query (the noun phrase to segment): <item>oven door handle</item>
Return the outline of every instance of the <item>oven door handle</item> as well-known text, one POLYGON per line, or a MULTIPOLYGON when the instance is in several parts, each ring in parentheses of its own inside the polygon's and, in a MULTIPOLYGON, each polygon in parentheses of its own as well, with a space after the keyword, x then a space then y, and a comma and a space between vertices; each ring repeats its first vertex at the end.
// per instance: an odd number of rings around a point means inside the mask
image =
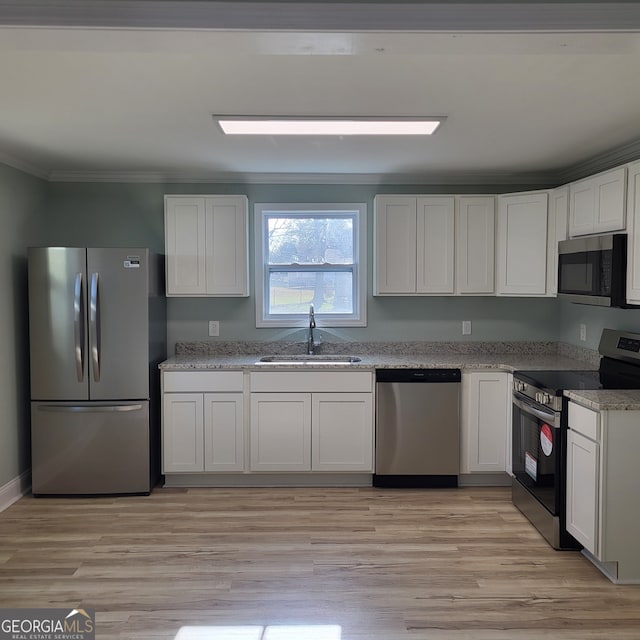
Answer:
POLYGON ((513 399, 513 405, 525 412, 545 421, 551 427, 558 429, 560 428, 559 419, 559 415, 554 412, 550 412, 544 411, 514 396, 513 399))

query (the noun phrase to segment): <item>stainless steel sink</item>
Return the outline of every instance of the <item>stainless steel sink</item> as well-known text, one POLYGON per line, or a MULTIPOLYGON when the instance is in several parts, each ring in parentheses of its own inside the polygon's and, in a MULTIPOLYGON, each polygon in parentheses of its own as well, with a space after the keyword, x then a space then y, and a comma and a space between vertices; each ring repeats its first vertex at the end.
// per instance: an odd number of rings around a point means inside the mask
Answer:
POLYGON ((258 363, 298 365, 319 364, 327 365, 334 364, 353 364, 361 361, 361 358, 356 356, 348 356, 324 354, 322 355, 308 355, 270 355, 261 357, 258 363))

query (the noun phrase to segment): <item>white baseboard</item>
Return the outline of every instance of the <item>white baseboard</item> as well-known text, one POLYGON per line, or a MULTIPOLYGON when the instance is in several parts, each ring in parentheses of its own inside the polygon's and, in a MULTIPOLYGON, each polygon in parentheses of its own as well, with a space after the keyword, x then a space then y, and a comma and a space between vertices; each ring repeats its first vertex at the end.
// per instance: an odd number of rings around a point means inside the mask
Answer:
POLYGON ((31 487, 31 471, 27 470, 17 477, 0 487, 0 512, 6 509, 30 491, 31 487))

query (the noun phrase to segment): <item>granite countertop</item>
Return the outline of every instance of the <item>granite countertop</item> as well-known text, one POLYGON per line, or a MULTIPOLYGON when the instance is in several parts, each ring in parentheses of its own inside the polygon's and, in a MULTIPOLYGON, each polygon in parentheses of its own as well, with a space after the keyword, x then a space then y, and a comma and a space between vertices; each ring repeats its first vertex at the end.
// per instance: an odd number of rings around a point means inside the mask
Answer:
POLYGON ((222 356, 188 355, 176 355, 160 364, 160 369, 166 371, 229 369, 274 370, 304 369, 357 370, 368 370, 384 368, 449 368, 472 369, 498 369, 506 371, 540 369, 594 369, 583 362, 569 357, 549 354, 520 356, 512 354, 472 355, 460 354, 452 355, 436 354, 404 355, 392 356, 385 354, 371 354, 360 356, 361 361, 354 363, 338 363, 328 364, 322 361, 300 364, 259 363, 262 353, 253 355, 222 356))
POLYGON ((613 410, 640 410, 640 390, 565 390, 564 395, 573 401, 581 405, 596 411, 613 410))
MULTIPOLYGON (((332 364, 320 361, 309 364, 289 364, 259 363, 260 357, 274 354, 299 356, 304 353, 304 344, 289 342, 247 342, 201 341, 197 342, 180 342, 176 344, 176 355, 159 364, 159 368, 164 371, 249 370, 253 371, 316 370, 373 370, 383 368, 458 368, 468 370, 493 369, 506 371, 527 370, 597 370, 600 357, 598 352, 562 343, 544 342, 465 342, 323 343, 322 355, 350 355, 359 357, 361 362, 332 364)), ((593 410, 640 410, 640 390, 568 390, 563 393, 570 399, 593 410)))
POLYGON ((518 342, 506 343, 474 343, 470 342, 450 343, 324 343, 322 350, 323 355, 351 355, 360 357, 360 362, 352 363, 328 364, 322 361, 301 365, 293 365, 258 362, 261 356, 271 354, 304 354, 303 345, 282 343, 230 343, 196 342, 192 343, 177 343, 176 349, 177 354, 160 364, 160 369, 165 371, 245 369, 254 370, 322 369, 339 370, 370 370, 382 368, 442 368, 520 370, 535 369, 595 370, 598 366, 598 353, 573 347, 561 348, 555 343, 518 342))

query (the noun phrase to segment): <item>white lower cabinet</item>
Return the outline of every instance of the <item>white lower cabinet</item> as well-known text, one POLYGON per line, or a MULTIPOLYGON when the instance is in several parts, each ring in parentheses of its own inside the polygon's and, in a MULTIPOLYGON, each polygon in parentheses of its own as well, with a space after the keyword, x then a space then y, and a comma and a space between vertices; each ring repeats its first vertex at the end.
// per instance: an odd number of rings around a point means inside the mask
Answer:
POLYGON ((240 471, 244 470, 244 421, 243 372, 165 372, 163 376, 162 438, 162 472, 166 474, 179 473, 221 472, 240 471))
POLYGON ((373 406, 371 393, 251 393, 251 426, 250 431, 251 471, 373 471, 373 406))
POLYGON ((373 472, 374 417, 373 412, 373 377, 371 372, 315 372, 259 372, 251 374, 250 455, 251 471, 294 471, 373 472))
POLYGON ((483 472, 505 472, 507 468, 507 445, 509 439, 511 420, 511 392, 508 373, 494 370, 484 371, 462 371, 461 430, 461 474, 483 472))
POLYGON ((631 410, 605 410, 598 412, 569 401, 568 417, 567 452, 566 516, 567 529, 584 547, 589 558, 614 582, 640 584, 640 557, 637 547, 640 536, 640 511, 637 507, 637 497, 640 492, 640 477, 637 471, 637 453, 640 449, 640 412, 631 410))
POLYGON ((576 431, 569 429, 567 435, 567 484, 566 523, 567 531, 575 537, 592 554, 596 554, 598 501, 599 444, 583 436, 576 431))
POLYGON ((163 473, 184 472, 198 472, 204 470, 204 414, 203 410, 204 400, 202 393, 172 393, 163 395, 163 408, 162 467, 163 473))
POLYGON ((251 398, 250 431, 251 462, 250 467, 252 471, 311 471, 311 393, 252 393, 251 398))
POLYGON ((372 393, 319 393, 312 395, 312 471, 373 471, 373 412, 372 393))

